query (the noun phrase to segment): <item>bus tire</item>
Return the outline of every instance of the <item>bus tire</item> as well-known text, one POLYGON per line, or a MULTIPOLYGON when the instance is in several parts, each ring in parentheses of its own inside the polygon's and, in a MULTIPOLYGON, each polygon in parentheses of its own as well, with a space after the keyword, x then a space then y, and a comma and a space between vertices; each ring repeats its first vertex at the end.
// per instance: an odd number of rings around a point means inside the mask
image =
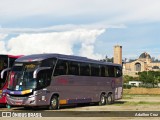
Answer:
POLYGON ((54 95, 54 97, 53 95, 50 101, 50 104, 49 109, 51 110, 55 110, 59 109, 59 101, 58 97, 54 95))
POLYGON ((101 94, 99 104, 101 106, 106 104, 106 98, 105 94, 101 94))
POLYGON ((113 102, 113 97, 111 93, 109 93, 106 98, 107 105, 108 104, 112 104, 113 102))

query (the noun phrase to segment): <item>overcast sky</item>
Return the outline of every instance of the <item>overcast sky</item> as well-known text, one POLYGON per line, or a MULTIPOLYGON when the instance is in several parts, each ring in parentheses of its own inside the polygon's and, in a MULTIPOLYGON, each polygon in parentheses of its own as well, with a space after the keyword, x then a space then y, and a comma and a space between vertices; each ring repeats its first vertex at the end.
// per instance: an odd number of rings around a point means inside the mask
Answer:
POLYGON ((112 57, 113 55, 113 46, 118 44, 123 46, 123 58, 127 58, 130 59, 134 58, 138 58, 142 52, 147 52, 153 57, 160 59, 160 0, 0 0, 0 48, 1 54, 14 54, 16 55, 21 54, 25 55, 37 53, 57 53, 77 55, 89 57, 89 58, 100 59, 104 58, 105 56, 112 57))

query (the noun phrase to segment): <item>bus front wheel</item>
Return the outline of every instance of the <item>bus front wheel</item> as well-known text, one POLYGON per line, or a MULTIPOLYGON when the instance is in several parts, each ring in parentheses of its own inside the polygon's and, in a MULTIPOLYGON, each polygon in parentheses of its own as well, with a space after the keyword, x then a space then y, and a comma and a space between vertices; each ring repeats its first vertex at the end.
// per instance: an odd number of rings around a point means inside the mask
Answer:
POLYGON ((101 94, 100 98, 99 105, 105 105, 106 103, 106 98, 105 94, 101 94))
POLYGON ((50 110, 54 110, 59 109, 59 101, 57 96, 52 96, 51 101, 50 99, 50 104, 49 108, 50 110))

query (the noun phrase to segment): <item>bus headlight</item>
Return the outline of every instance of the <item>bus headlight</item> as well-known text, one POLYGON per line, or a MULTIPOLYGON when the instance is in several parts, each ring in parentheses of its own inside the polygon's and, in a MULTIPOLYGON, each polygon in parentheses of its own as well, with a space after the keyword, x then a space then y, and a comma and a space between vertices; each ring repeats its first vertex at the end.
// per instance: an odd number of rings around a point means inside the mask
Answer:
POLYGON ((34 95, 30 95, 29 98, 35 97, 36 96, 40 94, 42 94, 42 92, 38 92, 40 93, 35 93, 34 95))
POLYGON ((31 104, 35 102, 35 100, 31 100, 30 103, 31 104))

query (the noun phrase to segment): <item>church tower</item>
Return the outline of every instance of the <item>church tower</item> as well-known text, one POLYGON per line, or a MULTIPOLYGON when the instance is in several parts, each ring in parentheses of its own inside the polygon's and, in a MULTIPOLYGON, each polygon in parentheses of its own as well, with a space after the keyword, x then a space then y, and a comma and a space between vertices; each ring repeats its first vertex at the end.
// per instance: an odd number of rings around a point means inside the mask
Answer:
POLYGON ((114 63, 118 64, 122 64, 122 46, 116 45, 114 47, 114 63))

